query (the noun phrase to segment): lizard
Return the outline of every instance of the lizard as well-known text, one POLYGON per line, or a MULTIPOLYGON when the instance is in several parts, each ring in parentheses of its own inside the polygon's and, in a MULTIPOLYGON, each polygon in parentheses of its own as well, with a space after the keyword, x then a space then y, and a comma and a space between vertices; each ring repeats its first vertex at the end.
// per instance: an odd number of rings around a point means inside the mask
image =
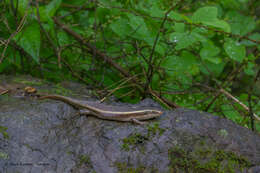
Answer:
POLYGON ((62 101, 75 107, 79 109, 79 114, 96 116, 96 117, 101 119, 118 121, 125 122, 133 122, 139 124, 144 124, 146 123, 139 121, 142 120, 146 120, 155 118, 161 116, 163 112, 159 110, 151 109, 144 109, 125 111, 116 111, 122 109, 122 107, 116 106, 106 106, 100 103, 94 102, 87 102, 83 103, 82 101, 74 99, 69 97, 58 95, 45 95, 47 96, 42 96, 38 99, 52 99, 62 101))

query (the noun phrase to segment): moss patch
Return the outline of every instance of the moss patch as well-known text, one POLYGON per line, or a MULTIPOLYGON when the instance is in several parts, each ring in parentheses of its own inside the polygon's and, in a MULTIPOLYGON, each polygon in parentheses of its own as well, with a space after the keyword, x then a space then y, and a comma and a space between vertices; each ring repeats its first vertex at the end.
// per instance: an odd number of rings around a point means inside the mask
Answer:
POLYGON ((132 148, 136 145, 140 144, 144 144, 145 141, 149 139, 148 138, 139 133, 136 133, 128 137, 123 139, 123 143, 122 147, 125 151, 129 151, 132 146, 132 148))
POLYGON ((9 159, 9 155, 7 153, 0 151, 0 159, 6 160, 9 159))
POLYGON ((91 161, 88 155, 80 155, 79 158, 79 166, 82 166, 84 164, 85 165, 89 165, 90 166, 91 165, 91 161))
MULTIPOLYGON (((144 143, 149 140, 154 136, 158 134, 161 135, 164 133, 165 129, 160 128, 158 122, 156 122, 148 125, 147 132, 144 134, 139 133, 135 133, 126 138, 123 139, 122 149, 126 151, 130 151, 130 149, 132 149, 137 145, 145 146, 144 145, 144 143)), ((142 150, 144 151, 145 149, 143 148, 142 150)))
POLYGON ((149 137, 153 135, 156 135, 158 132, 160 136, 161 135, 164 133, 165 129, 159 127, 159 122, 154 122, 156 123, 149 124, 148 127, 148 132, 147 136, 149 137))
POLYGON ((13 79, 13 82, 21 83, 29 86, 39 86, 43 85, 44 81, 43 83, 43 80, 30 79, 30 80, 20 76, 21 77, 17 77, 13 79))
POLYGON ((146 172, 159 173, 159 171, 157 169, 153 168, 149 168, 142 165, 139 166, 135 168, 136 167, 128 166, 126 163, 118 162, 114 165, 118 168, 118 173, 142 173, 146 172))
POLYGON ((220 150, 209 150, 211 149, 192 151, 186 151, 183 149, 179 147, 175 147, 169 150, 169 154, 170 166, 170 172, 189 172, 212 173, 222 173, 229 172, 231 173, 244 170, 244 168, 248 168, 252 166, 252 164, 246 159, 231 152, 220 150))
POLYGON ((3 135, 4 139, 9 139, 9 136, 7 132, 6 133, 7 127, 1 126, 0 127, 0 133, 3 135))
POLYGON ((56 84, 54 90, 53 88, 53 92, 57 94, 68 95, 72 94, 72 91, 65 88, 60 84, 56 84))

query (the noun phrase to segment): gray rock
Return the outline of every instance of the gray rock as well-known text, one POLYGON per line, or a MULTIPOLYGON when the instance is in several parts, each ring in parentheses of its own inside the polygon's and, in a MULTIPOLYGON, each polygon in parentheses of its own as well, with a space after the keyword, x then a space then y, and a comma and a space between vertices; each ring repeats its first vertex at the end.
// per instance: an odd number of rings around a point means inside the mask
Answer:
MULTIPOLYGON (((40 100, 7 97, 0 96, 0 125, 7 128, 8 139, 7 134, 1 133, 0 134, 0 172, 19 172, 23 173, 34 172, 62 173, 77 172, 87 172, 108 173, 134 171, 139 172, 216 172, 221 170, 227 172, 233 170, 236 172, 252 172, 259 171, 260 159, 260 137, 248 129, 240 126, 229 120, 198 111, 186 109, 177 109, 173 111, 164 111, 164 113, 160 118, 148 121, 147 125, 139 125, 98 119, 90 116, 74 116, 77 111, 72 107, 64 103, 58 101, 48 100, 38 101, 40 100)), ((159 107, 159 105, 148 99, 134 107, 143 106, 150 106, 159 107)), ((124 106, 126 104, 116 103, 118 105, 124 106)), ((5 131, 2 127, 1 132, 5 131)))

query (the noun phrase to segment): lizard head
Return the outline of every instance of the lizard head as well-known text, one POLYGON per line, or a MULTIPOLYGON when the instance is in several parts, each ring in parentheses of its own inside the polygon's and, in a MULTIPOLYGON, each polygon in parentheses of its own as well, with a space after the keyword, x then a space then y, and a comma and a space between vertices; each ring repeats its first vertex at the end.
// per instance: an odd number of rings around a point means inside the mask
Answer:
POLYGON ((162 111, 158 110, 144 110, 143 109, 142 114, 137 115, 136 119, 141 120, 143 120, 155 118, 160 116, 164 113, 162 111))

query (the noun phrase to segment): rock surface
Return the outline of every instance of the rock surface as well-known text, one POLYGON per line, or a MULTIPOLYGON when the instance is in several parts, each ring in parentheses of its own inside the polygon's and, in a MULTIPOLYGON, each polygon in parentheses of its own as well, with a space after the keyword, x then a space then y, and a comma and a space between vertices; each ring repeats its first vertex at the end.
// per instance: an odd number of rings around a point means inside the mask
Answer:
MULTIPOLYGON (((260 165, 260 136, 252 132, 248 129, 240 126, 226 119, 193 110, 183 109, 183 108, 172 111, 164 111, 164 114, 158 119, 148 121, 147 125, 136 125, 136 124, 102 120, 89 116, 75 116, 77 112, 74 108, 62 102, 50 100, 43 100, 41 101, 29 98, 19 98, 4 96, 0 96, 0 172, 7 173, 19 172, 24 173, 32 172, 65 173, 73 172, 78 173, 94 172, 101 173, 128 172, 216 172, 224 171, 225 172, 253 172, 257 171, 260 165)), ((145 106, 162 109, 160 106, 148 98, 137 105, 141 107, 145 106)), ((113 104, 124 106, 132 106, 129 104, 115 103, 113 104)))

